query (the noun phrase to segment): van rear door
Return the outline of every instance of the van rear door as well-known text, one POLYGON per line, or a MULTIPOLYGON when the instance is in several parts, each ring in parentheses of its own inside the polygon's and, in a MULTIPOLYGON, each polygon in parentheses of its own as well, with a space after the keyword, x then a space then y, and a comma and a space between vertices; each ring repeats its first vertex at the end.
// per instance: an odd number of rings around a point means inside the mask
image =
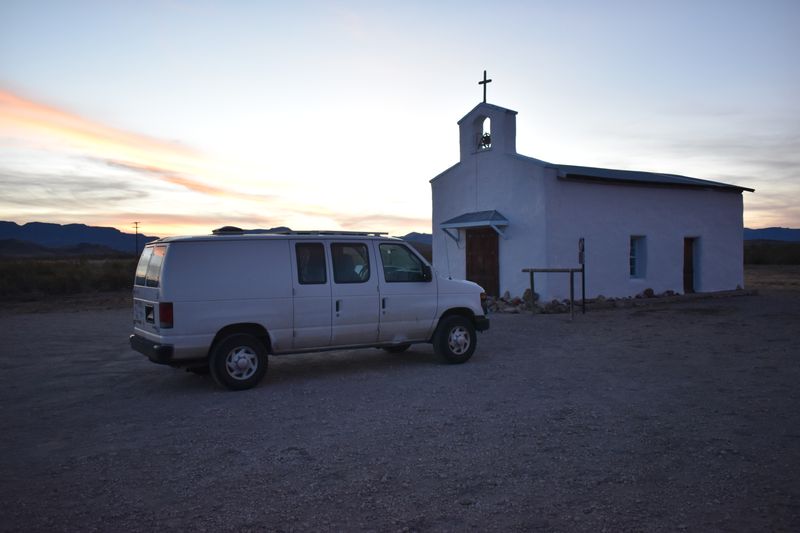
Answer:
POLYGON ((162 268, 167 253, 168 245, 150 245, 145 247, 137 265, 133 291, 133 313, 134 333, 140 334, 142 333, 159 334, 160 330, 159 323, 159 294, 162 268))

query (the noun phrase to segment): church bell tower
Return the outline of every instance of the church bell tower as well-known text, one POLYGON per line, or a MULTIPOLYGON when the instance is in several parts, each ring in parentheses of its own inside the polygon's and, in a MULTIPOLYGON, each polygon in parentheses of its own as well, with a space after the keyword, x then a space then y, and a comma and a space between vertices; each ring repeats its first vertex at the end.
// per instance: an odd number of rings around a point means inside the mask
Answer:
POLYGON ((458 122, 460 130, 460 161, 466 161, 468 157, 481 153, 490 152, 508 154, 516 154, 516 111, 511 110, 487 103, 487 85, 493 80, 487 79, 485 69, 483 79, 477 83, 483 86, 483 101, 474 108, 458 122))

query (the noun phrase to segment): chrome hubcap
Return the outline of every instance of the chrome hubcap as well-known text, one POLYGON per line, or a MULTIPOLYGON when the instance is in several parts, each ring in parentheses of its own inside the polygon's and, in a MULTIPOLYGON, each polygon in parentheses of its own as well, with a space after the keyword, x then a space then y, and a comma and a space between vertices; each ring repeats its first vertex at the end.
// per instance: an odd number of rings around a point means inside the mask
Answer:
POLYGON ((471 342, 470 335, 466 328, 459 326, 451 329, 448 338, 448 345, 451 352, 456 355, 462 355, 469 349, 471 342))
POLYGON ((258 358, 256 353, 249 346, 241 346, 231 350, 226 357, 225 363, 228 374, 233 378, 239 380, 245 380, 249 378, 256 372, 258 365, 258 358))

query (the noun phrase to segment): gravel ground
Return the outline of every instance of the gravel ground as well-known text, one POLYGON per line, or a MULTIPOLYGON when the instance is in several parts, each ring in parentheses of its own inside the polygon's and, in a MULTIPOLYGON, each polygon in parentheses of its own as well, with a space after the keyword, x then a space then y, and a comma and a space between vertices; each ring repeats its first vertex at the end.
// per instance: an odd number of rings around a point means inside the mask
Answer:
POLYGON ((336 530, 425 531, 502 530, 619 531, 800 530, 800 355, 795 338, 800 329, 800 291, 765 291, 754 295, 591 312, 570 322, 568 315, 492 315, 492 329, 479 337, 479 349, 467 365, 440 365, 427 344, 399 356, 368 350, 271 358, 269 375, 257 389, 232 394, 215 387, 211 379, 152 364, 126 346, 131 317, 128 309, 92 310, 0 315, 1 354, 0 434, 0 530, 97 531, 144 530, 336 530))

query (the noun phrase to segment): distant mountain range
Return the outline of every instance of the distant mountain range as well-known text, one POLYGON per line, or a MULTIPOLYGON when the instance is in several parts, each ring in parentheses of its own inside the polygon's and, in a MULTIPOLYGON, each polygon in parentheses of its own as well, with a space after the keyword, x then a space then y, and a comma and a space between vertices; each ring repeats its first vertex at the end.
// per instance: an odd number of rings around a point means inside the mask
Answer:
MULTIPOLYGON (((0 257, 31 257, 132 254, 135 246, 135 234, 122 232, 115 228, 90 226, 82 224, 70 224, 64 225, 48 223, 32 222, 21 225, 13 222, 0 221, 0 257)), ((800 229, 771 227, 760 229, 744 228, 743 237, 744 241, 777 241, 800 242, 800 229)), ((399 237, 413 245, 429 258, 432 234, 413 232, 399 237)), ((244 230, 253 233, 273 233, 291 230, 281 225, 279 228, 244 230)), ((139 234, 139 254, 146 243, 156 240, 158 237, 139 234)))
MULTIPOLYGON (((70 224, 64 225, 48 223, 32 222, 21 225, 12 222, 0 221, 0 240, 12 239, 52 249, 60 249, 85 245, 99 245, 115 252, 133 254, 136 243, 136 236, 132 233, 124 233, 115 228, 89 226, 82 224, 70 224)), ((146 243, 157 239, 158 237, 143 235, 139 234, 138 239, 139 248, 137 255, 146 243)))
POLYGON ((428 245, 432 245, 432 235, 425 233, 412 232, 400 238, 407 242, 412 243, 416 243, 428 245))
POLYGON ((756 229, 744 228, 744 240, 768 240, 779 241, 800 242, 800 229, 794 229, 778 227, 769 227, 771 228, 756 229))
MULTIPOLYGON (((136 237, 134 233, 125 233, 110 227, 97 227, 80 224, 71 224, 63 225, 50 223, 32 222, 21 225, 7 221, 0 221, 0 257, 12 258, 33 257, 45 258, 50 257, 92 255, 96 256, 129 254, 133 253, 136 237)), ((431 234, 412 232, 400 238, 412 244, 426 256, 430 258, 431 234)), ((249 233, 274 233, 291 231, 288 227, 280 226, 268 229, 251 229, 243 230, 249 233)), ((147 242, 155 241, 158 237, 139 234, 137 255, 147 242)))

